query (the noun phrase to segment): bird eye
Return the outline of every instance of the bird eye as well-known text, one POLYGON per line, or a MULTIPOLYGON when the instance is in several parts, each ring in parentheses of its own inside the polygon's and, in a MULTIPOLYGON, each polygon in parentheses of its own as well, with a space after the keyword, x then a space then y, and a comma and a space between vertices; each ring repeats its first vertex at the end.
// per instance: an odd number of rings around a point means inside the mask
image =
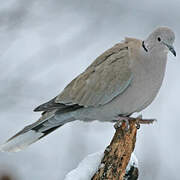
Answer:
POLYGON ((161 39, 159 36, 157 39, 160 43, 161 39))

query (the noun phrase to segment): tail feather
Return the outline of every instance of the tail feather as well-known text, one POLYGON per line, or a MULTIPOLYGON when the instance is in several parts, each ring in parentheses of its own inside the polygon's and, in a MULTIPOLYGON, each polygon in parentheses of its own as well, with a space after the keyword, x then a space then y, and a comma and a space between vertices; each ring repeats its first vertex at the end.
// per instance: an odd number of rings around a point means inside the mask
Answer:
POLYGON ((44 137, 58 128, 66 123, 75 120, 67 113, 62 113, 56 117, 55 111, 49 111, 51 112, 46 112, 44 115, 43 114, 39 120, 32 124, 27 126, 22 130, 9 139, 7 142, 0 146, 0 151, 12 152, 16 152, 21 150, 25 148, 31 144, 35 142, 44 137))
POLYGON ((20 134, 16 136, 13 138, 12 138, 5 143, 0 146, 0 151, 5 152, 17 152, 23 149, 31 144, 35 142, 45 134, 31 130, 29 130, 29 131, 22 134, 20 134))
MULTIPOLYGON (((46 130, 42 132, 38 132, 38 128, 35 127, 28 130, 24 131, 24 129, 11 138, 5 143, 0 146, 0 151, 5 152, 16 152, 20 151, 25 148, 34 143, 40 139, 44 137, 55 130, 62 125, 61 125, 54 127, 50 127, 46 129, 46 130)), ((36 126, 38 127, 40 125, 36 126)))

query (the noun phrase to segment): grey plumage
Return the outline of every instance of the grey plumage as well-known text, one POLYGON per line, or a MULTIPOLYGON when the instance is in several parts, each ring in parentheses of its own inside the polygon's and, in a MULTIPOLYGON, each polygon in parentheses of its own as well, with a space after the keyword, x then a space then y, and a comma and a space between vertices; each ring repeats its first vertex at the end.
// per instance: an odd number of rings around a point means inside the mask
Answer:
POLYGON ((0 147, 2 151, 17 151, 40 139, 64 124, 71 121, 77 120, 90 121, 94 120, 107 121, 116 121, 119 115, 127 116, 140 111, 147 107, 154 99, 160 89, 163 79, 165 71, 168 49, 175 55, 175 51, 172 45, 174 41, 175 37, 174 33, 168 27, 160 27, 151 33, 146 40, 142 41, 134 38, 127 38, 121 43, 117 44, 102 54, 81 74, 77 77, 57 96, 48 102, 41 105, 36 108, 35 111, 43 111, 42 116, 39 120, 31 125, 26 127, 0 147))

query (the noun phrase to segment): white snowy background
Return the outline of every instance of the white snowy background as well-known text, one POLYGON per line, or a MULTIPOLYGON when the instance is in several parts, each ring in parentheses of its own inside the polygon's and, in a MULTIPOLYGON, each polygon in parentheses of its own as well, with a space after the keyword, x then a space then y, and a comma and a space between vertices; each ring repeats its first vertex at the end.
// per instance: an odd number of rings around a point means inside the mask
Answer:
MULTIPOLYGON (((153 0, 149 1, 137 0, 128 0, 124 1, 116 0, 46 0, 0 0, 0 7, 0 119, 0 143, 2 143, 13 134, 20 130, 26 125, 31 123, 38 119, 40 113, 33 113, 32 110, 38 105, 49 100, 59 93, 73 78, 81 72, 99 55, 104 51, 123 39, 125 36, 136 37, 143 39, 155 28, 160 25, 165 25, 170 27, 176 32, 176 41, 175 45, 178 56, 180 52, 180 13, 179 15, 180 4, 179 0, 163 1, 165 0, 153 0)), ((0 153, 0 170, 6 167, 11 170, 18 176, 18 180, 63 180, 66 174, 77 166, 81 160, 89 154, 93 153, 105 148, 110 141, 114 132, 112 123, 101 123, 96 121, 92 123, 85 123, 77 121, 67 124, 58 130, 22 152, 13 154, 0 153)), ((135 153, 139 161, 140 179, 147 180, 178 180, 180 168, 179 164, 180 160, 179 154, 180 150, 179 138, 180 116, 179 112, 180 104, 180 79, 180 59, 173 57, 170 53, 169 57, 165 80, 158 96, 154 102, 143 112, 143 116, 147 118, 157 118, 158 122, 150 126, 142 126, 138 133, 135 153)))

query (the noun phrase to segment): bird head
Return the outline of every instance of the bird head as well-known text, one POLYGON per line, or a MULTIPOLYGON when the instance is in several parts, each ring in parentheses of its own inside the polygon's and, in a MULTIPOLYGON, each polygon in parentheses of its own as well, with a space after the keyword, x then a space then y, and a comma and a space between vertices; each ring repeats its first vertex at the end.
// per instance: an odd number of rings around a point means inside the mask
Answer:
POLYGON ((152 52, 150 51, 155 51, 168 53, 169 51, 175 56, 176 56, 176 52, 173 46, 174 41, 175 39, 175 35, 173 31, 167 27, 160 27, 156 29, 148 36, 148 38, 144 41, 144 45, 147 51, 152 52))

